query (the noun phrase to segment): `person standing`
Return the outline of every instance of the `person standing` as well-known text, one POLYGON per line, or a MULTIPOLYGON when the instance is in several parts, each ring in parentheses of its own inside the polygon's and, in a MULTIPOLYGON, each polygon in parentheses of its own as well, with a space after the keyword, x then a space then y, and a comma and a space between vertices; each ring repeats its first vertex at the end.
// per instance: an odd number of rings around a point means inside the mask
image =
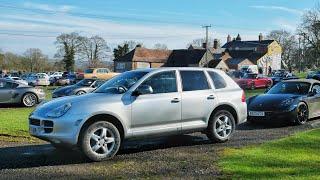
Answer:
POLYGON ((272 73, 272 69, 270 65, 268 68, 268 75, 270 76, 272 73))

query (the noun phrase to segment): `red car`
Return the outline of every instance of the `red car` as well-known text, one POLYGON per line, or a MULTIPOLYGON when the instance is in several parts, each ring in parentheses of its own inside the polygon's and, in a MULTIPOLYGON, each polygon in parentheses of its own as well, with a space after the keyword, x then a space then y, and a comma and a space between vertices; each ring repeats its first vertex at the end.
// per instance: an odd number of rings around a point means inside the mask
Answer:
POLYGON ((272 79, 267 77, 265 77, 262 75, 250 73, 249 73, 247 74, 246 74, 240 79, 235 80, 240 87, 244 89, 249 89, 264 88, 268 88, 272 86, 272 79))

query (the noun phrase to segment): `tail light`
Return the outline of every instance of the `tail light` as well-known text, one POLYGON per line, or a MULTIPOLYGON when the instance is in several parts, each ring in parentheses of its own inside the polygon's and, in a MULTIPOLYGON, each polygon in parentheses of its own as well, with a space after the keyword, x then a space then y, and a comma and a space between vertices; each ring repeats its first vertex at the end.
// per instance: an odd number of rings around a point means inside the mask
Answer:
POLYGON ((242 95, 241 100, 242 102, 246 102, 246 96, 244 91, 242 91, 242 95))

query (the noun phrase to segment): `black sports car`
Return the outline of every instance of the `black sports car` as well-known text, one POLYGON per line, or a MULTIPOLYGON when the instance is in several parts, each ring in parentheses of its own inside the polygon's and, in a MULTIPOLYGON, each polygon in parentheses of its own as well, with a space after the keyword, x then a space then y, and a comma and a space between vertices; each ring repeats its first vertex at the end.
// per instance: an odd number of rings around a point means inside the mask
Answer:
POLYGON ((304 124, 308 119, 318 117, 320 116, 320 81, 315 80, 311 79, 303 79, 299 80, 291 80, 283 81, 277 84, 264 94, 252 97, 247 100, 248 110, 248 122, 253 121, 257 122, 261 121, 284 120, 292 122, 296 124, 304 124))
POLYGON ((299 79, 298 77, 286 71, 281 71, 274 73, 270 78, 272 79, 273 83, 273 85, 277 84, 277 83, 282 81, 284 80, 299 79))

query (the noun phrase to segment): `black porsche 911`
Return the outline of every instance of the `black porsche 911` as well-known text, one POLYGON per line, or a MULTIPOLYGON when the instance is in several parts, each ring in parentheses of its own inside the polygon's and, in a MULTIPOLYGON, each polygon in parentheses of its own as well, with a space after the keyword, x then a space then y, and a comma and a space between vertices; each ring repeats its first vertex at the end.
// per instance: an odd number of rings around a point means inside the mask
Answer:
POLYGON ((275 121, 284 120, 292 122, 299 125, 306 123, 307 120, 313 118, 320 116, 320 81, 309 79, 302 79, 300 80, 289 80, 280 82, 273 87, 267 92, 265 94, 252 97, 247 100, 248 110, 248 121, 250 122, 275 121))

